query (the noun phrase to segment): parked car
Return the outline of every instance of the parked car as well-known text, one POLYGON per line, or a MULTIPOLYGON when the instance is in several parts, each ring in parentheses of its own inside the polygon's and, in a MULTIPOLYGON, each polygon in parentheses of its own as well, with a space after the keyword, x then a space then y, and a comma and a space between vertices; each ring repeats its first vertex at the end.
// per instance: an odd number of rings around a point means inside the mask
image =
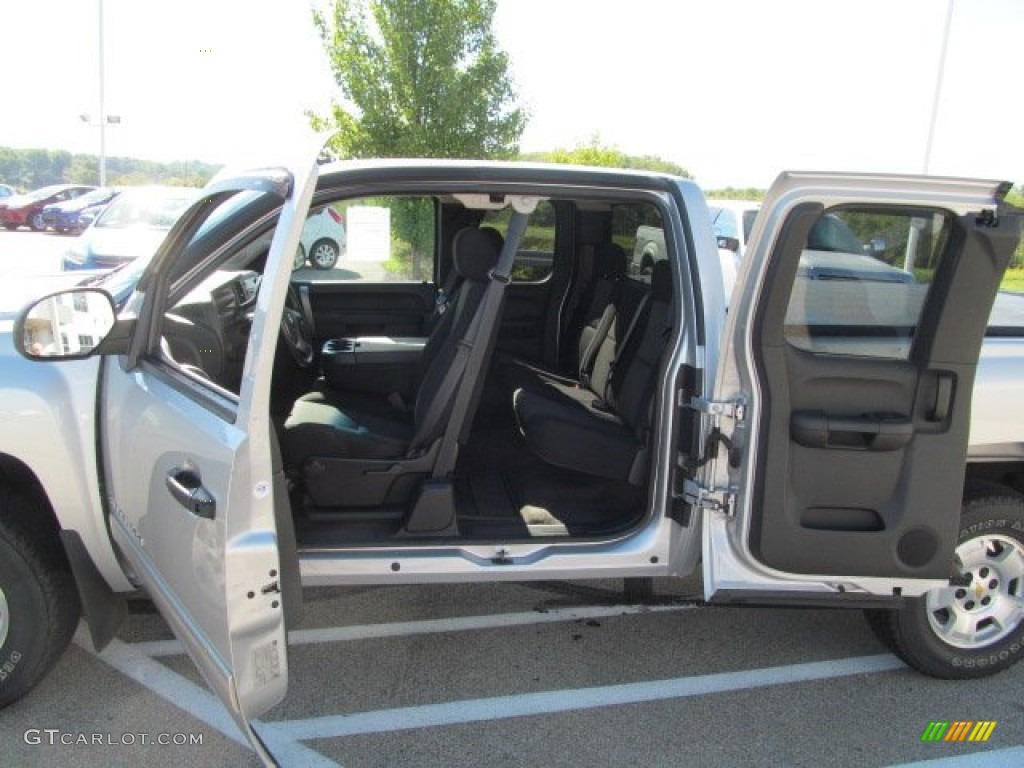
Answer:
POLYGON ((46 227, 61 233, 77 233, 84 229, 85 225, 80 221, 80 214, 87 209, 96 206, 104 206, 117 196, 120 190, 107 187, 95 189, 74 199, 49 205, 42 209, 42 218, 46 227))
POLYGON ((200 189, 188 187, 152 187, 127 188, 111 202, 76 240, 64 256, 63 265, 64 270, 87 269, 107 269, 119 266, 138 257, 150 255, 155 251, 179 216, 199 195, 200 189))
POLYGON ((9 230, 14 230, 21 226, 27 226, 36 231, 43 231, 47 228, 42 217, 42 209, 49 205, 74 199, 94 189, 94 186, 61 184, 45 187, 26 194, 6 198, 0 210, 0 224, 9 230))
MULTIPOLYGON (((0 335, 0 563, 0 596, 22 598, 6 617, 0 657, 19 659, 0 680, 0 707, 25 694, 53 666, 84 614, 97 648, 114 638, 127 595, 144 588, 264 762, 275 763, 249 722, 283 699, 289 683, 288 629, 297 621, 304 586, 689 576, 702 567, 704 598, 714 603, 799 605, 864 609, 881 642, 915 669, 940 678, 983 678, 1024 659, 1024 403, 1012 386, 993 386, 971 403, 980 381, 978 357, 1002 275, 1020 239, 1022 214, 1003 203, 1005 183, 917 177, 784 173, 770 192, 752 236, 727 315, 718 250, 706 202, 691 179, 605 169, 450 161, 359 162, 318 166, 312 156, 301 168, 219 177, 177 223, 149 261, 127 265, 90 286, 40 296, 0 335), (318 203, 432 212, 415 257, 430 262, 432 281, 323 281, 293 270, 296 249, 314 193, 318 203), (890 232, 930 212, 918 263, 933 270, 934 283, 807 280, 796 271, 822 210, 867 229, 881 219, 890 232), (556 230, 580 236, 556 239, 552 263, 565 280, 509 285, 523 235, 541 204, 547 204, 556 230), (630 278, 619 237, 654 219, 666 222, 668 248, 644 279, 630 278), (438 289, 454 269, 462 279, 445 312, 426 330, 438 289), (862 293, 835 318, 815 292, 855 287, 862 293), (507 212, 503 242, 479 223, 495 209, 507 212), (122 300, 117 282, 139 266, 141 288, 122 300), (561 311, 577 292, 590 298, 586 313, 561 311), (594 347, 586 377, 571 353, 594 347), (414 388, 414 398, 395 398, 395 385, 414 388), (494 377, 488 376, 493 349, 502 354, 494 377), (500 372, 524 375, 513 388, 500 372)), ((359 233, 349 218, 350 246, 390 259, 403 228, 375 222, 359 233)), ((1021 340, 1002 343, 994 383, 1022 375, 1021 340)))
POLYGON ((315 269, 326 270, 332 269, 346 250, 347 238, 343 215, 330 206, 325 206, 309 216, 303 228, 300 243, 295 253, 294 269, 302 268, 308 261, 315 269))
POLYGON ((16 195, 17 194, 16 190, 12 187, 8 185, 4 184, 0 184, 0 201, 5 199, 16 195))

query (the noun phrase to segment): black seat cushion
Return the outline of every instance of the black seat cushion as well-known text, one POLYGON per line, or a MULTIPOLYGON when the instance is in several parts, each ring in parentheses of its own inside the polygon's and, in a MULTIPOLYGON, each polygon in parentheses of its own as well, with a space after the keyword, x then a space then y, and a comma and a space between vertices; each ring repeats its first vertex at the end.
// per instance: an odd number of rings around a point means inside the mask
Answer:
POLYGON ((300 469, 310 457, 318 456, 344 458, 383 459, 404 457, 414 433, 411 415, 389 406, 386 402, 371 396, 359 397, 353 393, 343 393, 344 404, 339 397, 329 392, 311 392, 296 401, 281 433, 281 447, 289 466, 300 469))
POLYGON ((532 450, 543 460, 553 465, 611 479, 628 480, 635 459, 642 446, 627 427, 612 413, 602 409, 602 401, 592 392, 584 388, 562 386, 542 394, 526 389, 519 389, 514 396, 514 408, 521 432, 532 450))

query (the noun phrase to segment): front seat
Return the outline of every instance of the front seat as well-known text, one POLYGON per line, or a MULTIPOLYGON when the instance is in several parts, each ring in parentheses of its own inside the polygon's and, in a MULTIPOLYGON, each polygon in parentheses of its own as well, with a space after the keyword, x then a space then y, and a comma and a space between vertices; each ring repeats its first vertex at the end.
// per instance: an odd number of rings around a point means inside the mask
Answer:
POLYGON ((423 477, 432 472, 437 452, 459 386, 476 386, 474 371, 468 370, 456 387, 446 375, 455 363, 461 347, 475 338, 487 341, 490 329, 474 329, 474 321, 501 252, 496 238, 476 228, 460 229, 453 241, 453 264, 463 281, 436 334, 432 335, 428 360, 416 396, 414 408, 409 412, 398 411, 381 399, 347 392, 315 391, 297 399, 281 430, 281 445, 287 467, 302 483, 317 507, 360 507, 405 503, 423 477))

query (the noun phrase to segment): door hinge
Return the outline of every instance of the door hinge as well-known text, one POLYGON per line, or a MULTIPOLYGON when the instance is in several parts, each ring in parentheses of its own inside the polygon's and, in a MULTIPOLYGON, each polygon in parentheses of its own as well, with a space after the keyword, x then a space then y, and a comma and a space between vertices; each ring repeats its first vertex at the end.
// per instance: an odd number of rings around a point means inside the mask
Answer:
POLYGON ((684 483, 683 492, 674 497, 692 506, 701 509, 720 512, 730 517, 734 516, 735 510, 736 493, 731 489, 708 489, 694 481, 687 479, 684 483))
POLYGON ((716 401, 694 396, 684 405, 696 411, 712 416, 716 425, 722 417, 732 418, 739 422, 744 422, 746 415, 746 405, 742 400, 716 401))

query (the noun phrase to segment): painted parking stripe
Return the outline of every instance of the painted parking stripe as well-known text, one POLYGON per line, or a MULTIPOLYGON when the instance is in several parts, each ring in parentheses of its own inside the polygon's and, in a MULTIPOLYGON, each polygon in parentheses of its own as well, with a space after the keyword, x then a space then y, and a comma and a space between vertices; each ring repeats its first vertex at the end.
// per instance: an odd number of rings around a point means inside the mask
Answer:
POLYGON ((914 762, 891 765, 887 768, 1001 768, 1018 767, 1024 765, 1024 747, 1014 747, 1005 749, 986 751, 914 762))
MULTIPOLYGON (((696 608, 696 602, 651 606, 633 605, 593 606, 551 609, 540 611, 471 616, 431 620, 297 630, 288 633, 289 646, 395 637, 489 629, 652 613, 676 612, 696 608)), ((152 658, 185 654, 184 648, 178 640, 135 642, 133 648, 152 658)))
MULTIPOLYGON (((86 651, 152 692, 247 749, 251 749, 248 741, 240 731, 220 700, 211 693, 138 651, 134 646, 115 639, 99 654, 94 650, 86 627, 82 624, 75 634, 75 643, 86 651)), ((300 765, 312 768, 340 768, 337 764, 315 751, 306 747, 279 730, 269 730, 264 722, 253 721, 254 728, 274 755, 288 765, 300 765)))
POLYGON ((295 740, 334 738, 467 723, 582 710, 690 697, 902 669, 906 666, 893 655, 876 655, 664 680, 577 689, 571 689, 458 701, 309 719, 264 723, 265 727, 278 730, 295 740))

